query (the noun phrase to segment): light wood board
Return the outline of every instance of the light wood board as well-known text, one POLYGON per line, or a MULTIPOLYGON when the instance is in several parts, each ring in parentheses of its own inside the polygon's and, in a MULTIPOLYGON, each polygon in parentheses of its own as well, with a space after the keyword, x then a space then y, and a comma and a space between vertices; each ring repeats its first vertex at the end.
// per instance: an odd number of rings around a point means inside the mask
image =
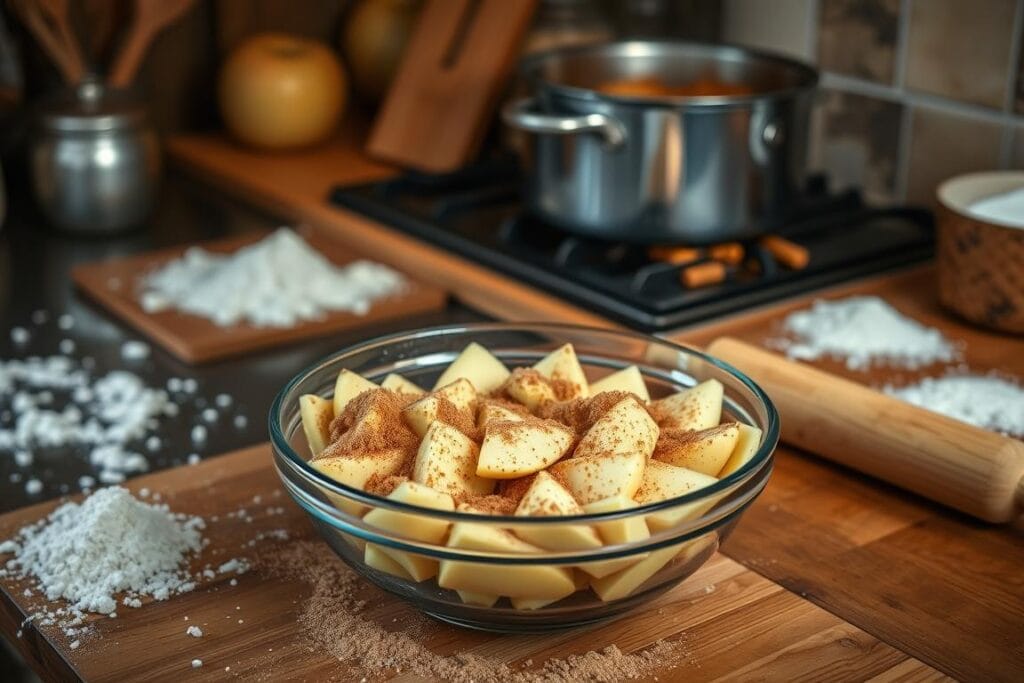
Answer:
MULTIPOLYGON (((467 650, 517 664, 531 658, 535 663, 616 644, 625 651, 638 651, 661 639, 678 641, 685 654, 682 665, 657 672, 659 680, 747 679, 768 674, 776 680, 866 679, 876 676, 933 680, 942 677, 935 670, 900 650, 898 643, 888 644, 728 557, 729 549, 756 541, 759 532, 745 533, 741 522, 738 542, 726 541, 726 554, 718 554, 676 588, 621 619, 595 628, 535 636, 502 636, 474 632, 431 621, 414 636, 440 654, 467 650)), ((95 618, 96 633, 73 651, 63 635, 52 627, 20 626, 34 604, 20 583, 3 580, 0 629, 46 679, 80 678, 91 681, 145 680, 358 680, 371 672, 355 670, 314 647, 296 622, 311 588, 300 582, 270 577, 258 567, 237 578, 235 587, 225 575, 201 584, 195 591, 136 609, 120 608, 117 619, 95 618), (204 629, 203 638, 189 637, 185 631, 190 624, 204 629), (193 670, 192 659, 201 659, 204 666, 193 670)), ((206 535, 212 542, 192 564, 195 569, 254 551, 245 545, 261 531, 286 529, 290 538, 277 548, 315 537, 305 514, 283 494, 266 444, 184 467, 134 479, 128 488, 159 493, 173 510, 202 515, 210 520, 206 535), (227 514, 245 507, 254 518, 251 523, 227 514), (285 514, 266 515, 266 507, 284 506, 285 514)), ((413 608, 367 584, 359 593, 369 601, 368 617, 387 627, 412 620, 413 608)), ((0 539, 50 511, 53 501, 0 516, 0 539)), ((782 492, 799 483, 805 461, 783 456, 773 489, 782 492)), ((778 514, 768 501, 756 503, 747 516, 769 522, 778 514)))

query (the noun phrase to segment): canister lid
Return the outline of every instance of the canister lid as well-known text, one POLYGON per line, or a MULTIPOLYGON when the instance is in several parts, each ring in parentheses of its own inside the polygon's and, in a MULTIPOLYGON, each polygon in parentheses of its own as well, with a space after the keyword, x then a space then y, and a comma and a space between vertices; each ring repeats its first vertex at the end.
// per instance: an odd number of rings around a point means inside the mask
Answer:
POLYGON ((122 94, 108 91, 98 81, 84 81, 75 91, 66 91, 47 100, 41 106, 39 119, 41 124, 50 130, 71 131, 101 131, 125 129, 141 125, 145 122, 145 110, 138 102, 122 94))

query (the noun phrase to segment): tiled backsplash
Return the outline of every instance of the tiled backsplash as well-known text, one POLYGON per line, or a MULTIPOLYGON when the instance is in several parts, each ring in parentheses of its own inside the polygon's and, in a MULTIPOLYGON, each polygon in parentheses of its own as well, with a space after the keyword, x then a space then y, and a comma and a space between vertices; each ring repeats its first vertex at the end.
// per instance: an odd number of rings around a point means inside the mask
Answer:
POLYGON ((827 172, 835 188, 858 186, 875 202, 909 201, 933 204, 936 184, 949 177, 967 171, 1000 168, 1024 168, 1024 27, 1024 0, 729 0, 725 0, 722 13, 723 40, 784 53, 816 63, 822 72, 822 87, 811 128, 810 168, 827 172))

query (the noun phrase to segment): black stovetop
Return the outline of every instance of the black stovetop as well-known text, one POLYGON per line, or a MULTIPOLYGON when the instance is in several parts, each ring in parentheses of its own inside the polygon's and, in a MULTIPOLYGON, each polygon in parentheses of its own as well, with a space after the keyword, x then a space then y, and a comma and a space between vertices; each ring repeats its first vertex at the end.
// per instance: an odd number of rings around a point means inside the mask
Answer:
POLYGON ((724 283, 688 290, 680 280, 680 269, 694 265, 674 265, 650 259, 646 247, 581 238, 537 221, 523 210, 519 195, 520 181, 514 163, 498 158, 443 177, 409 173, 387 181, 335 188, 328 199, 334 204, 365 215, 381 223, 572 302, 589 311, 645 331, 663 331, 926 259, 933 251, 933 219, 926 210, 906 207, 882 209, 867 208, 856 191, 830 195, 822 178, 812 178, 794 221, 776 233, 810 250, 808 267, 792 271, 779 263, 755 241, 746 242, 747 266, 731 268, 724 283))

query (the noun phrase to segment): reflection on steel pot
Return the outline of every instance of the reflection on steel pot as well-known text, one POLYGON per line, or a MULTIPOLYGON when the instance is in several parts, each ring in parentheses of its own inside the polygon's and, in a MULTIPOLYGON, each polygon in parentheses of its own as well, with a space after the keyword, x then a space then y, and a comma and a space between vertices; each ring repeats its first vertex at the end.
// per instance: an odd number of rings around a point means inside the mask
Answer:
POLYGON ((44 104, 40 110, 29 157, 35 194, 43 213, 53 225, 64 230, 97 233, 112 233, 139 226, 151 210, 156 196, 160 163, 158 138, 148 125, 143 108, 116 95, 107 95, 96 82, 86 82, 74 93, 67 93, 44 104))
POLYGON ((712 243, 754 236, 782 224, 793 209, 803 179, 810 109, 818 76, 812 68, 794 61, 738 48, 674 42, 631 41, 555 50, 525 59, 522 71, 534 95, 506 106, 502 116, 509 126, 534 133, 529 155, 527 201, 532 211, 544 220, 570 231, 602 238, 641 243, 712 243), (721 94, 714 94, 714 83, 722 83, 721 94))

